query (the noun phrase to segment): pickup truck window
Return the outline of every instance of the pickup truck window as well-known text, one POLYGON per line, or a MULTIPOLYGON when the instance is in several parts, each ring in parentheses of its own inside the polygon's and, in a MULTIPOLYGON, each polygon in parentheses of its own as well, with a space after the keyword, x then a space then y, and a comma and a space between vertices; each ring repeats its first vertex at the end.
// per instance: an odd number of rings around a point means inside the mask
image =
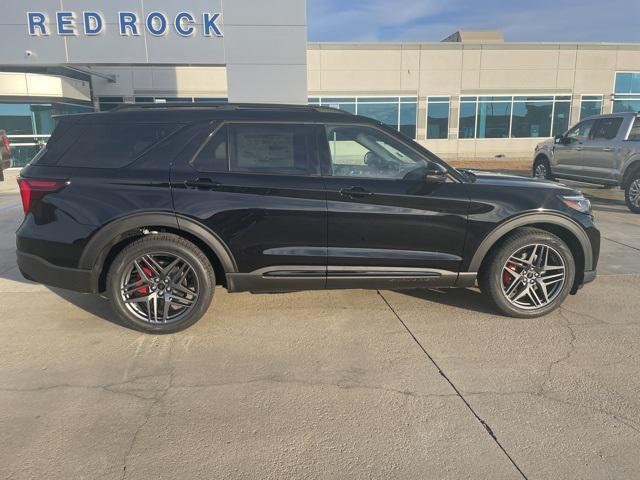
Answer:
POLYGON ((591 130, 595 123, 595 120, 587 120, 580 123, 574 127, 567 133, 566 137, 569 143, 580 142, 586 141, 589 137, 591 130))
POLYGON ((595 127, 592 137, 594 139, 599 139, 610 140, 615 139, 617 135, 620 128, 623 122, 623 117, 613 117, 611 118, 604 118, 599 120, 595 127))
POLYGON ((634 123, 631 129, 628 137, 628 141, 631 141, 640 142, 640 117, 636 117, 634 121, 634 123))

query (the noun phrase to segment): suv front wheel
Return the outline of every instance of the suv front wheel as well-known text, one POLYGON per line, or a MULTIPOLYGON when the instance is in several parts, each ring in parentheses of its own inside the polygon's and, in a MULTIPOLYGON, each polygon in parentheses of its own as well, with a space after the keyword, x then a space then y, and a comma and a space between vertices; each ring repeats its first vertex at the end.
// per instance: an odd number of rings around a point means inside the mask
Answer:
POLYGON ((555 180, 551 170, 550 164, 548 160, 544 155, 539 155, 535 160, 532 170, 532 177, 540 179, 555 180))
POLYGON ((635 172, 634 172, 629 180, 625 189, 625 200, 628 207, 633 213, 640 214, 640 168, 635 172))
POLYGON ((111 264, 107 279, 108 295, 115 310, 125 325, 144 332, 157 334, 178 332, 194 324, 205 314, 211 302, 215 286, 215 275, 210 262, 200 249, 186 239, 172 234, 161 233, 148 235, 135 241, 122 250, 111 264))
POLYGON ((533 318, 547 314, 559 307, 570 292, 575 279, 575 261, 569 248, 560 238, 548 232, 533 228, 520 228, 513 233, 489 255, 480 273, 478 281, 483 294, 503 313, 509 316, 523 318, 533 318))

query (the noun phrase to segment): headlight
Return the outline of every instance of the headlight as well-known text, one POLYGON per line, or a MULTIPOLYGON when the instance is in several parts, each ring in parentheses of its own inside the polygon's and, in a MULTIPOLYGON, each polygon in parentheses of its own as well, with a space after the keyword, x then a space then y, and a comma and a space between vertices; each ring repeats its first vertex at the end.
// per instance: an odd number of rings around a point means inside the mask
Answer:
POLYGON ((591 202, 586 198, 582 195, 577 195, 575 196, 562 196, 560 197, 564 204, 570 208, 579 212, 584 213, 591 214, 591 202))

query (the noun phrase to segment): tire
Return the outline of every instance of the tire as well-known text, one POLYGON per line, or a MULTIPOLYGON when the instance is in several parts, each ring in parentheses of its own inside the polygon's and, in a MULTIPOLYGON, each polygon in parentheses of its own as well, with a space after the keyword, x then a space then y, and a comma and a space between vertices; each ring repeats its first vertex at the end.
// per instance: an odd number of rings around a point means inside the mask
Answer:
POLYGON ((211 303, 215 287, 215 274, 210 262, 201 250, 188 240, 173 234, 161 233, 146 236, 133 242, 122 250, 113 261, 107 275, 107 291, 113 308, 124 325, 142 332, 153 334, 173 333, 186 329, 195 323, 205 314, 211 303))
POLYGON ((534 318, 548 314, 560 306, 572 289, 576 270, 574 258, 569 248, 560 238, 546 231, 527 227, 523 227, 515 231, 491 251, 483 263, 478 280, 481 291, 489 301, 502 313, 510 317, 523 318, 534 318), (526 263, 533 255, 533 247, 538 249, 531 266, 526 263), (530 293, 525 293, 520 299, 516 298, 528 287, 530 293), (546 285, 547 297, 544 293, 542 283, 546 285), (562 280, 558 281, 560 272, 564 274, 562 280), (542 270, 546 259, 547 269, 542 270), (507 296, 511 294, 511 301, 507 296), (547 251, 548 257, 544 257, 547 251), (539 306, 536 300, 540 301, 539 306))
POLYGON ((640 214, 640 168, 631 174, 625 188, 625 201, 630 211, 636 214, 640 214))
POLYGON ((555 178, 552 174, 550 165, 549 161, 545 156, 541 155, 536 158, 533 165, 532 170, 532 177, 537 178, 551 180, 555 180, 555 178))

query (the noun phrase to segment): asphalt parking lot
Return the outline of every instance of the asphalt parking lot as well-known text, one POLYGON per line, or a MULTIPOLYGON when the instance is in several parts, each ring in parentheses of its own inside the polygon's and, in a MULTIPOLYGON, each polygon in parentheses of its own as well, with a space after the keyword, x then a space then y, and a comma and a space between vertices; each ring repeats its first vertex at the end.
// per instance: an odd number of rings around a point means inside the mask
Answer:
POLYGON ((517 320, 498 316, 488 309, 476 290, 428 291, 335 291, 272 295, 228 294, 219 288, 207 317, 186 332, 169 336, 151 336, 133 332, 111 322, 109 306, 103 299, 48 288, 21 280, 15 264, 14 232, 23 216, 12 171, 0 189, 0 478, 155 478, 204 478, 611 479, 640 479, 640 216, 628 213, 619 190, 588 190, 604 238, 598 280, 567 301, 562 309, 540 320, 517 320))

